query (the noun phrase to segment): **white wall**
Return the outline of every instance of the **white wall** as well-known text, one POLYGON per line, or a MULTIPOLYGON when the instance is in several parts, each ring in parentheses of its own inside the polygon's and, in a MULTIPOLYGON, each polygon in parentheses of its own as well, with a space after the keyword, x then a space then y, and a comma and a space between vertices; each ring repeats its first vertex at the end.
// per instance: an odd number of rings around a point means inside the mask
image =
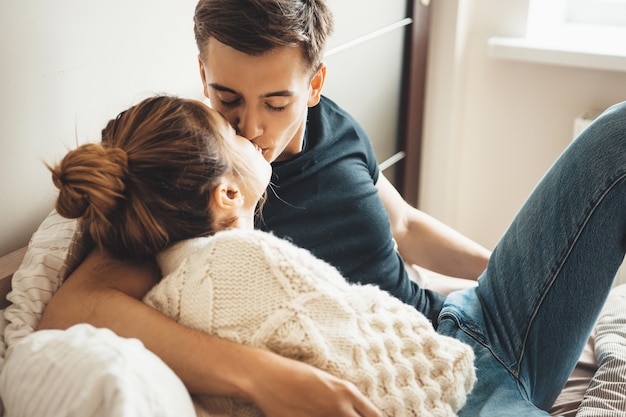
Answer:
POLYGON ((147 95, 156 92, 166 92, 200 99, 202 91, 195 58, 197 54, 192 31, 192 19, 195 0, 160 1, 146 0, 125 1, 121 0, 94 1, 68 0, 0 1, 0 85, 2 109, 0 116, 0 255, 24 245, 43 218, 51 210, 56 193, 43 162, 54 163, 78 143, 99 140, 100 128, 120 111, 147 95))
MULTIPOLYGON (((519 36, 525 34, 528 0, 445 0, 432 2, 432 35, 430 45, 422 169, 419 198, 420 208, 459 230, 489 248, 493 248, 530 192, 552 163, 572 139, 574 118, 588 110, 603 109, 626 99, 626 73, 491 59, 487 57, 487 39, 493 35, 519 36)), ((616 283, 626 283, 626 262, 618 275, 616 283)))
MULTIPOLYGON (((52 209, 56 193, 43 162, 55 163, 70 149, 81 143, 99 140, 100 131, 107 121, 124 109, 148 95, 164 92, 197 99, 203 98, 198 70, 192 20, 196 0, 92 0, 21 0, 0 2, 0 236, 0 256, 25 245, 44 217, 52 209)), ((402 53, 402 28, 328 57, 328 79, 325 92, 353 113, 372 137, 378 157, 383 160, 395 152, 397 131, 397 112, 402 53)), ((360 0, 328 0, 336 18, 336 31, 328 46, 332 48, 403 19, 406 0, 369 0, 365 8, 360 0)))
POLYGON ((523 35, 525 30, 528 0, 446 0, 431 2, 432 22, 424 140, 424 155, 419 198, 420 207, 488 247, 493 247, 537 182, 572 138, 574 117, 590 109, 603 109, 615 103, 626 100, 626 72, 614 72, 500 60, 487 58, 487 38, 496 35, 523 35))
MULTIPOLYGON (((407 13, 406 0, 368 0, 367 7, 363 7, 362 0, 327 0, 335 13, 335 33, 328 46, 329 55, 326 59, 328 67, 324 93, 352 114, 361 124, 372 140, 378 161, 382 162, 391 157, 398 151, 398 123, 402 76, 404 32, 405 27, 401 24, 407 13), (344 51, 343 47, 356 43, 354 45, 344 51)), ((384 173, 393 182, 394 166, 384 173)))

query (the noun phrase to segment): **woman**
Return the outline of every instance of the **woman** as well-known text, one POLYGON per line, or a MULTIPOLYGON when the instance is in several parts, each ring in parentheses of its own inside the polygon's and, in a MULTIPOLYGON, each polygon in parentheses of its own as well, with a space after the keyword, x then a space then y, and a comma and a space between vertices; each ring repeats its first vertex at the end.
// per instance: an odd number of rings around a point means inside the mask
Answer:
MULTIPOLYGON (((110 121, 102 133, 102 144, 88 144, 68 153, 59 165, 51 169, 54 183, 61 190, 55 207, 62 216, 79 219, 84 234, 100 249, 119 257, 142 258, 156 257, 164 278, 144 297, 146 302, 182 324, 235 342, 261 348, 305 362, 354 383, 387 416, 423 415, 456 416, 475 380, 472 351, 467 345, 437 333, 423 314, 374 286, 349 285, 336 269, 306 251, 268 233, 254 230, 255 213, 271 177, 271 168, 257 145, 238 135, 223 116, 199 102, 160 95, 143 101, 110 121)), ((254 405, 233 398, 203 397, 197 401, 205 412, 244 416, 262 414, 254 405)))

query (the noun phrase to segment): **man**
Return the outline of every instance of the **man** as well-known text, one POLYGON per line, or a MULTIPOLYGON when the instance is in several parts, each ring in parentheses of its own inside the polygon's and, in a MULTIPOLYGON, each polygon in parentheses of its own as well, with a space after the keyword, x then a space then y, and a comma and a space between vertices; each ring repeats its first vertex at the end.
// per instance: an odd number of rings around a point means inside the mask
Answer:
MULTIPOLYGON (((337 266, 351 281, 375 283, 426 314, 435 324, 444 296, 420 288, 408 278, 403 261, 394 248, 395 241, 404 260, 449 275, 475 279, 486 266, 488 251, 407 204, 378 169, 369 140, 356 122, 331 101, 321 96, 327 69, 322 60, 325 42, 332 30, 332 15, 324 1, 247 1, 201 0, 196 8, 195 25, 201 76, 206 96, 240 133, 262 148, 266 159, 273 162, 275 175, 260 225, 306 248, 337 266)), ((93 252, 59 289, 47 308, 39 328, 66 328, 81 321, 114 330, 120 336, 138 338, 172 368, 192 393, 237 396, 254 401, 267 416, 378 415, 378 411, 349 383, 305 365, 272 354, 232 344, 182 327, 143 304, 140 300, 158 279, 149 266, 117 261, 93 252)))
POLYGON ((489 252, 407 204, 379 170, 368 138, 356 121, 334 103, 321 95, 326 73, 323 57, 324 44, 332 29, 330 12, 321 1, 311 2, 310 7, 317 12, 306 19, 297 11, 298 2, 286 2, 274 18, 280 23, 270 28, 265 24, 273 2, 250 2, 244 14, 251 22, 240 25, 241 3, 201 1, 196 11, 195 30, 201 75, 205 93, 214 108, 221 112, 241 134, 261 147, 267 160, 273 163, 273 187, 264 208, 259 226, 291 240, 334 265, 351 281, 376 284, 424 313, 435 323, 444 297, 422 289, 408 279, 402 260, 394 248, 394 237, 404 260, 448 275, 475 279, 484 270, 489 252), (303 36, 308 26, 318 28, 303 36))

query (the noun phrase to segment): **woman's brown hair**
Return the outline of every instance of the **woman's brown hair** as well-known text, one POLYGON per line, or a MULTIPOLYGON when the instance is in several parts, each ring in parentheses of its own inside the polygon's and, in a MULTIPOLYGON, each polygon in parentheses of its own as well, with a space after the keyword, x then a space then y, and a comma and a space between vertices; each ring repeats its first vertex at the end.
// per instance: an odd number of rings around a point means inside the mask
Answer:
POLYGON ((121 113, 102 130, 101 143, 83 145, 68 153, 56 167, 50 167, 54 183, 60 191, 55 207, 62 216, 80 219, 83 232, 97 245, 120 257, 146 257, 154 255, 176 241, 214 233, 216 226, 209 209, 210 192, 223 175, 231 171, 232 161, 228 159, 225 142, 214 129, 213 116, 202 102, 168 96, 159 96, 149 98, 121 113))
POLYGON ((326 42, 334 27, 332 12, 324 0, 199 0, 195 9, 194 22, 194 32, 201 59, 205 60, 204 51, 207 41, 212 37, 220 42, 248 55, 259 56, 277 47, 286 46, 301 46, 305 63, 312 72, 316 71, 322 61, 326 42))

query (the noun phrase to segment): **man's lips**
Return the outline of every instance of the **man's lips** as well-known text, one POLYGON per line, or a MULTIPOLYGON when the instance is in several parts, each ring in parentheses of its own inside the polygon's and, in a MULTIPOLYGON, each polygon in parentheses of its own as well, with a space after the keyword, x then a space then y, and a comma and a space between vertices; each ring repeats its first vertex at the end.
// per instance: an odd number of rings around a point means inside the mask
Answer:
POLYGON ((268 149, 269 148, 264 148, 259 145, 258 144, 253 142, 254 145, 261 154, 264 155, 267 153, 268 149))

